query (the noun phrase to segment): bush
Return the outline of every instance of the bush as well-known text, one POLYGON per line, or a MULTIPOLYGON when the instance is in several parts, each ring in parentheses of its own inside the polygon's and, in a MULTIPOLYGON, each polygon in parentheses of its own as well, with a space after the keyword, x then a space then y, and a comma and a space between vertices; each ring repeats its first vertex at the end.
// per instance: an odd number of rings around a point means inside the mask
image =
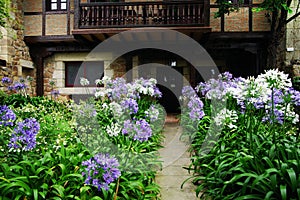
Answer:
MULTIPOLYGON (((160 147, 161 137, 161 129, 153 129, 159 123, 159 119, 163 119, 163 115, 155 105, 156 100, 152 94, 159 93, 147 93, 155 88, 155 83, 142 80, 134 84, 124 84, 122 89, 139 84, 140 88, 148 90, 143 93, 139 90, 135 90, 136 99, 130 98, 111 99, 108 93, 78 104, 71 102, 61 102, 43 97, 32 97, 22 94, 3 95, 1 103, 9 106, 2 106, 0 110, 0 193, 1 199, 103 199, 107 200, 116 199, 158 199, 159 187, 154 181, 156 171, 160 166, 158 159, 157 151, 160 147), (117 116, 113 106, 118 107, 125 108, 117 116), (131 128, 125 129, 126 124, 131 128)), ((114 93, 120 90, 116 87, 114 93)), ((112 84, 110 90, 115 88, 112 84)))
MULTIPOLYGON (((200 83, 197 89, 204 103, 203 109, 205 116, 197 121, 193 122, 196 126, 187 125, 185 129, 191 140, 191 164, 188 170, 193 172, 192 180, 197 186, 196 194, 202 198, 215 199, 300 199, 300 170, 299 132, 299 117, 294 110, 300 103, 299 98, 300 93, 291 87, 291 80, 284 74, 275 70, 271 70, 255 78, 244 79, 240 78, 235 79, 228 73, 221 74, 218 79, 210 80, 205 83, 200 83), (217 107, 219 112, 210 114, 213 100, 221 101, 225 99, 224 106, 217 107), (208 152, 203 153, 206 149, 202 146, 203 142, 212 144, 208 152), (214 134, 215 141, 208 141, 209 134, 214 134), (220 130, 220 132, 211 132, 211 130, 220 130)), ((187 108, 187 112, 182 116, 183 120, 187 118, 192 109, 187 108)))

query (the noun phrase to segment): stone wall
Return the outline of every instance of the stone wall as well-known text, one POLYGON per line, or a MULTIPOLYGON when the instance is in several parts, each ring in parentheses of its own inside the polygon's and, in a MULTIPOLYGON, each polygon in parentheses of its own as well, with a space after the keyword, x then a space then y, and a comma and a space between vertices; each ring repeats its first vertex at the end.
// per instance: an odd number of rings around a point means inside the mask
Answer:
MULTIPOLYGON (((287 26, 286 45, 286 65, 288 66, 292 66, 292 68, 294 72, 294 76, 300 76, 300 64, 299 66, 300 60, 300 19, 299 17, 294 20, 288 23, 287 26), (299 64, 294 64, 297 63, 299 64)), ((291 7, 294 12, 290 14, 289 13, 289 17, 294 14, 297 8, 297 1, 293 0, 291 7)))
POLYGON ((100 55, 95 56, 91 54, 87 53, 57 53, 47 58, 44 62, 44 90, 45 96, 50 96, 52 89, 59 90, 61 98, 67 98, 71 95, 84 94, 88 91, 86 91, 87 88, 91 94, 95 88, 69 87, 65 87, 65 63, 67 62, 80 61, 84 62, 85 61, 104 61, 104 75, 111 77, 118 77, 123 76, 126 72, 125 59, 121 58, 117 59, 114 63, 110 64, 112 60, 112 56, 111 53, 104 53, 100 55), (50 83, 52 80, 55 84, 54 88, 51 87, 50 83))
MULTIPOLYGON (((24 41, 24 29, 23 6, 23 0, 12 0, 12 8, 15 12, 11 14, 12 20, 8 28, 4 29, 2 26, 1 30, 3 31, 3 37, 0 41, 0 49, 1 47, 0 56, 0 60, 6 61, 6 66, 2 66, 0 70, 0 78, 7 76, 16 81, 17 80, 22 77, 32 76, 35 81, 35 71, 34 66, 32 60, 30 56, 29 49, 26 45, 24 41)), ((35 87, 35 82, 33 82, 33 86, 35 87)))

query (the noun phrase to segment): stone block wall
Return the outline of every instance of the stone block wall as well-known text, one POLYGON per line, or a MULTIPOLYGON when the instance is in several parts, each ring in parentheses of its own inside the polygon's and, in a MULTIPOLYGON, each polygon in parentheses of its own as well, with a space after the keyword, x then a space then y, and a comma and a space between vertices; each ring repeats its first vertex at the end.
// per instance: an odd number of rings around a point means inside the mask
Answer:
MULTIPOLYGON (((78 94, 83 94, 87 93, 86 88, 78 87, 65 87, 65 63, 67 62, 80 61, 84 62, 85 61, 100 61, 98 60, 104 61, 104 75, 115 78, 115 77, 119 77, 123 76, 126 72, 126 62, 124 58, 119 58, 112 63, 112 57, 111 53, 104 53, 100 55, 96 56, 86 53, 57 53, 52 56, 47 58, 44 62, 44 90, 45 96, 50 96, 52 89, 59 90, 61 98, 67 98, 71 95, 78 94), (53 89, 52 86, 51 88, 50 81, 54 81, 55 85, 53 89)), ((88 90, 92 95, 94 88, 90 87, 88 90)))
MULTIPOLYGON (((12 0, 12 9, 15 11, 12 14, 12 21, 5 30, 2 26, 1 30, 3 34, 3 38, 0 41, 0 59, 6 62, 6 66, 2 66, 0 70, 0 78, 5 76, 9 77, 15 81, 22 77, 26 79, 26 76, 31 76, 35 81, 35 71, 33 63, 30 55, 28 46, 24 43, 24 29, 23 6, 23 0, 12 0)), ((36 82, 33 82, 33 86, 35 87, 36 82)))
MULTIPOLYGON (((299 63, 300 61, 300 19, 299 17, 294 20, 288 23, 287 26, 286 45, 286 63, 288 67, 291 63, 293 66, 293 70, 294 76, 300 76, 300 65, 294 63, 299 63)), ((288 17, 292 16, 295 12, 297 8, 297 1, 293 0, 291 7, 294 12, 288 15, 290 16, 288 17)))

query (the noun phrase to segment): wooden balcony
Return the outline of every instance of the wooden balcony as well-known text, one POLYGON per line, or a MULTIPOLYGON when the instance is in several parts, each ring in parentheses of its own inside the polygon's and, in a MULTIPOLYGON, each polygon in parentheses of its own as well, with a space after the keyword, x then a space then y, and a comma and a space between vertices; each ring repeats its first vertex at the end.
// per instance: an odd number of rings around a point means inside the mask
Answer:
POLYGON ((113 2, 82 3, 78 0, 75 3, 75 15, 75 24, 74 22, 75 29, 94 29, 119 28, 152 27, 150 26, 161 27, 209 27, 210 8, 208 0, 193 0, 171 1, 126 2, 113 2))

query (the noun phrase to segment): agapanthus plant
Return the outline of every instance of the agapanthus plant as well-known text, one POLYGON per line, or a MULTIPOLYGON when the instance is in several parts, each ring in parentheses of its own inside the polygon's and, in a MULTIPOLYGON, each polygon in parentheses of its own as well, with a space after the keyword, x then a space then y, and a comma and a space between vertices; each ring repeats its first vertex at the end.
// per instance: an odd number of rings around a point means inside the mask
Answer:
POLYGON ((115 157, 111 156, 108 154, 99 153, 90 159, 82 162, 82 166, 86 167, 83 173, 82 174, 85 178, 85 184, 95 186, 100 192, 103 188, 105 190, 109 190, 109 188, 110 184, 116 180, 121 176, 121 172, 118 167, 119 167, 119 163, 117 159, 115 157))
POLYGON ((13 123, 16 119, 16 116, 14 112, 7 106, 5 105, 1 105, 0 108, 0 116, 1 118, 0 125, 7 126, 12 126, 15 124, 13 123))
POLYGON ((7 84, 11 84, 12 82, 12 80, 8 77, 3 77, 1 80, 2 84, 6 85, 7 84))
POLYGON ((97 80, 97 84, 104 84, 104 91, 103 88, 97 89, 95 93, 95 97, 100 99, 106 97, 110 100, 113 101, 121 101, 124 99, 128 98, 135 99, 139 99, 141 95, 149 95, 147 96, 158 98, 156 97, 161 97, 162 94, 156 86, 156 80, 154 79, 145 79, 141 78, 136 80, 135 81, 130 83, 126 83, 126 80, 123 78, 110 79, 110 78, 105 77, 101 80, 97 80))
POLYGON ((154 121, 158 120, 159 116, 159 112, 160 113, 157 105, 151 105, 148 110, 145 111, 145 115, 149 120, 151 122, 156 122, 154 121))
POLYGON ((146 120, 142 119, 143 120, 130 121, 132 120, 127 120, 124 122, 124 126, 122 130, 123 135, 127 135, 135 140, 142 142, 144 142, 148 140, 152 135, 152 130, 149 123, 146 120))
MULTIPOLYGON (((269 70, 255 78, 253 76, 246 79, 242 78, 233 78, 230 73, 226 72, 218 76, 218 79, 211 79, 206 82, 200 84, 195 88, 199 93, 207 99, 225 100, 228 96, 235 100, 238 107, 236 109, 243 113, 247 106, 251 105, 257 110, 264 110, 265 117, 264 115, 261 121, 268 122, 274 122, 282 124, 286 120, 293 121, 293 124, 297 122, 299 117, 293 110, 293 105, 300 106, 300 101, 299 92, 291 88, 292 83, 286 74, 277 70, 269 70)), ((192 108, 189 113, 192 114, 192 108)))
POLYGON ((25 151, 32 150, 36 145, 36 136, 40 130, 40 126, 38 122, 35 118, 28 118, 21 122, 18 122, 16 127, 11 135, 11 137, 10 141, 8 145, 10 149, 15 149, 15 150, 19 149, 25 151))
POLYGON ((204 105, 200 98, 197 95, 196 91, 190 86, 184 86, 182 90, 182 96, 179 98, 183 101, 184 109, 185 112, 188 112, 189 116, 192 121, 198 121, 202 119, 205 114, 203 110, 203 107, 204 105))

